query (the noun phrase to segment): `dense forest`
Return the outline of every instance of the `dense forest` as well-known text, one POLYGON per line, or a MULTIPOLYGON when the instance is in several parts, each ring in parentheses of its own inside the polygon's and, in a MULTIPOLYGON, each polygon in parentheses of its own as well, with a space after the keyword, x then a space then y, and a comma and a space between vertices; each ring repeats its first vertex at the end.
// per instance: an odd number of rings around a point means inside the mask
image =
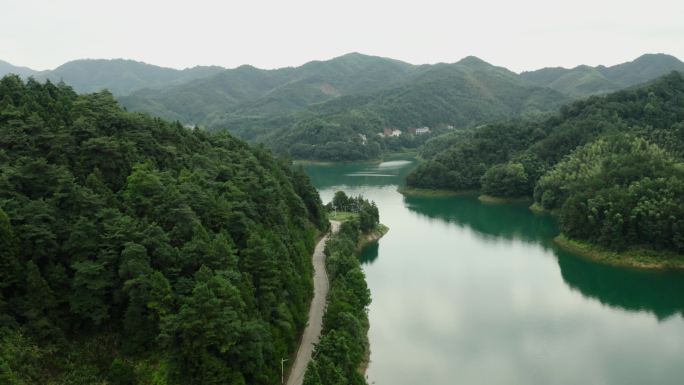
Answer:
POLYGON ((186 126, 198 126, 211 130, 227 130, 241 139, 254 143, 262 143, 279 154, 298 159, 337 161, 376 159, 389 152, 414 150, 444 127, 468 130, 483 124, 517 118, 532 119, 545 117, 572 99, 617 90, 650 80, 674 70, 684 70, 684 63, 667 54, 646 54, 632 61, 609 67, 548 68, 517 74, 474 57, 467 57, 457 62, 428 65, 415 65, 387 58, 352 53, 329 60, 309 62, 301 66, 267 70, 245 65, 232 69, 217 67, 198 67, 176 70, 128 60, 75 60, 50 71, 35 71, 0 61, 0 75, 12 72, 42 80, 65 81, 79 92, 92 92, 108 88, 125 108, 180 122, 186 126), (378 137, 386 128, 403 130, 403 137, 378 137), (409 135, 409 129, 428 126, 433 130, 430 135, 409 135))
POLYGON ((78 96, 69 86, 6 76, 0 80, 0 384, 273 384, 280 380, 280 359, 293 353, 304 325, 312 292, 310 260, 316 234, 328 230, 326 213, 308 177, 262 148, 252 148, 226 134, 212 135, 141 114, 123 111, 107 91, 78 96))
POLYGON ((561 227, 566 235, 616 249, 635 246, 683 252, 684 220, 681 186, 684 181, 684 75, 674 72, 648 85, 599 97, 593 97, 563 107, 559 114, 540 122, 519 121, 485 126, 472 132, 446 138, 450 144, 444 149, 438 139, 427 143, 424 152, 428 159, 406 178, 408 185, 414 187, 460 190, 479 190, 487 194, 502 197, 534 196, 535 201, 541 208, 559 211, 561 227))
POLYGON ((263 143, 276 152, 297 159, 340 161, 378 159, 383 153, 415 149, 423 143, 429 136, 407 135, 408 129, 427 126, 434 130, 446 127, 469 130, 481 124, 517 118, 533 119, 543 117, 557 110, 560 106, 576 97, 607 92, 649 80, 673 70, 684 68, 684 63, 673 57, 665 55, 645 55, 633 61, 610 67, 597 67, 594 71, 601 74, 598 82, 584 75, 574 75, 579 69, 545 69, 520 75, 474 57, 467 57, 455 63, 416 66, 390 59, 353 53, 326 61, 308 63, 300 67, 266 71, 246 66, 176 86, 155 90, 142 90, 120 99, 129 108, 217 130, 226 129, 247 141, 263 143), (377 137, 386 128, 404 130, 402 139, 377 137))
POLYGON ((304 385, 365 385, 366 381, 360 369, 367 358, 368 350, 367 332, 369 325, 367 308, 372 301, 358 257, 358 245, 361 236, 376 228, 379 223, 379 214, 374 202, 370 202, 362 197, 348 197, 341 191, 337 193, 329 206, 358 213, 358 217, 342 223, 339 232, 331 237, 325 245, 326 265, 330 282, 330 289, 321 338, 314 353, 314 359, 309 363, 304 380, 304 385))

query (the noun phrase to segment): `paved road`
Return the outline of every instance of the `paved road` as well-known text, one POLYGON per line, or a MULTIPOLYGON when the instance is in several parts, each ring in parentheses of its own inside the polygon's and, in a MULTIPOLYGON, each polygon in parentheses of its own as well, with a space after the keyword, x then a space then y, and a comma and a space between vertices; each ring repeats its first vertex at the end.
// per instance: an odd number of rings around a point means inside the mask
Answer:
MULTIPOLYGON (((317 243, 312 259, 314 270, 314 296, 312 300, 309 312, 307 325, 303 333, 300 346, 299 346, 295 360, 287 380, 287 385, 302 385, 305 372, 308 364, 311 359, 314 345, 319 342, 329 286, 328 278, 325 267, 325 256, 323 252, 328 236, 327 234, 317 243)), ((338 221, 331 221, 331 231, 334 233, 338 231, 340 224, 338 221)))

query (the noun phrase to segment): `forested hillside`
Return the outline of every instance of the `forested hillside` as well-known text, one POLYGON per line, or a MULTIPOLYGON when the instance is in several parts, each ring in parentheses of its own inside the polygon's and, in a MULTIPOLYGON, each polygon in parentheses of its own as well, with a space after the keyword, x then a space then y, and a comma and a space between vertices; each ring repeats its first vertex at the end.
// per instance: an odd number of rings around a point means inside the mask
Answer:
POLYGON ((595 94, 606 93, 649 81, 672 71, 684 71, 684 63, 672 56, 663 54, 646 54, 632 61, 608 67, 604 66, 594 67, 583 65, 571 69, 561 68, 545 68, 534 71, 520 73, 521 78, 541 86, 549 87, 572 97, 584 97, 595 94))
POLYGON ((426 152, 434 155, 407 177, 408 186, 460 190, 480 190, 488 194, 503 197, 516 197, 534 194, 535 202, 545 209, 561 211, 561 226, 566 234, 614 248, 640 245, 684 252, 684 217, 681 187, 684 182, 684 75, 674 72, 648 85, 599 97, 594 97, 563 107, 559 114, 542 122, 516 122, 486 126, 455 139, 452 145, 443 150, 426 152))
POLYGON ((648 81, 674 70, 684 70, 684 64, 675 57, 662 54, 646 54, 630 62, 608 67, 548 68, 517 74, 474 57, 468 57, 451 64, 414 65, 391 59, 352 53, 324 61, 313 61, 300 66, 265 70, 246 65, 233 69, 214 67, 196 67, 180 71, 128 60, 75 60, 50 71, 37 72, 0 63, 0 74, 4 68, 34 76, 39 80, 50 79, 55 83, 63 80, 80 92, 93 92, 108 88, 125 108, 212 131, 226 130, 244 140, 254 143, 262 143, 279 154, 298 159, 337 161, 376 159, 388 152, 414 150, 428 140, 449 129, 469 130, 480 125, 517 119, 542 119, 573 99, 617 90, 648 81), (416 136, 408 133, 420 127, 430 127, 431 134, 416 136), (402 131, 401 138, 381 136, 385 129, 402 131))
POLYGON ((350 160, 343 157, 353 155, 355 159, 373 159, 392 146, 392 140, 377 137, 387 126, 404 130, 404 148, 414 148, 430 137, 424 135, 417 138, 407 135, 407 129, 426 126, 436 129, 447 127, 469 128, 484 123, 515 117, 535 118, 556 110, 567 99, 559 93, 549 89, 531 85, 519 79, 517 75, 505 69, 493 66, 473 56, 456 63, 421 67, 412 75, 397 85, 372 94, 344 96, 312 107, 315 117, 303 118, 284 130, 275 128, 263 141, 278 152, 287 153, 296 158, 332 160, 350 160), (358 135, 364 134, 369 140, 365 145, 358 135))
POLYGON ((34 76, 40 81, 49 79, 53 82, 63 81, 73 87, 77 92, 82 93, 98 92, 107 89, 116 96, 122 96, 141 89, 167 87, 188 82, 195 79, 204 78, 220 72, 225 69, 215 66, 198 66, 181 70, 161 67, 131 60, 119 59, 108 60, 104 59, 84 59, 68 62, 50 71, 44 71, 34 76))
POLYGON ((0 82, 0 384, 274 384, 280 380, 280 359, 292 354, 304 325, 312 291, 310 259, 316 233, 327 229, 327 220, 317 193, 303 173, 294 170, 262 149, 253 149, 226 134, 212 135, 144 115, 123 111, 108 92, 78 96, 70 87, 6 76, 0 82))
POLYGON ((15 74, 24 77, 32 76, 40 72, 26 67, 16 66, 12 64, 2 60, 0 60, 0 78, 8 74, 15 74))
POLYGON ((326 265, 330 281, 330 289, 324 321, 322 335, 314 353, 315 359, 309 362, 303 382, 304 385, 321 385, 334 384, 363 385, 367 384, 361 371, 363 364, 367 363, 369 351, 367 332, 369 327, 368 308, 371 302, 371 294, 366 282, 359 258, 359 245, 362 237, 379 230, 379 214, 376 204, 361 197, 348 197, 343 191, 337 191, 332 201, 325 207, 334 207, 341 210, 352 210, 358 215, 342 223, 338 233, 333 235, 327 242, 325 247, 326 265))
POLYGON ((142 90, 120 99, 123 105, 132 110, 148 112, 158 116, 213 128, 226 128, 245 138, 255 136, 241 129, 244 120, 248 122, 253 119, 270 119, 278 115, 287 115, 305 111, 308 106, 344 95, 367 92, 386 87, 401 79, 412 70, 414 66, 395 60, 352 53, 331 60, 310 62, 295 68, 290 67, 273 70, 264 70, 246 65, 181 85, 158 90, 142 90))
POLYGON ((32 77, 39 81, 51 80, 54 84, 62 81, 70 85, 77 93, 88 93, 101 91, 106 89, 116 96, 122 96, 144 88, 155 88, 166 87, 191 81, 199 78, 208 77, 225 69, 217 66, 198 66, 181 70, 161 67, 132 60, 118 59, 80 59, 65 63, 52 70, 38 71, 29 68, 15 66, 0 60, 0 77, 10 74, 18 75, 25 79, 32 77))

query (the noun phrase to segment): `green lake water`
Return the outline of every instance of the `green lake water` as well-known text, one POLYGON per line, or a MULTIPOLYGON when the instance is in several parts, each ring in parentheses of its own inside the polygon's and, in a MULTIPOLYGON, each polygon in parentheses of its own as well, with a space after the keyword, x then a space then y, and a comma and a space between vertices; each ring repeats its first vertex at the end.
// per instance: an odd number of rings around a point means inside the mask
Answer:
POLYGON ((525 205, 484 205, 474 197, 406 197, 395 191, 413 165, 414 161, 396 160, 377 165, 361 164, 304 167, 326 203, 330 201, 335 191, 343 190, 352 195, 362 194, 378 204, 382 222, 390 227, 389 234, 363 252, 362 258, 373 301, 369 308, 371 361, 367 374, 369 384, 390 385, 528 384, 684 384, 684 273, 650 272, 616 268, 594 263, 555 248, 551 240, 559 232, 553 217, 533 214, 525 205))

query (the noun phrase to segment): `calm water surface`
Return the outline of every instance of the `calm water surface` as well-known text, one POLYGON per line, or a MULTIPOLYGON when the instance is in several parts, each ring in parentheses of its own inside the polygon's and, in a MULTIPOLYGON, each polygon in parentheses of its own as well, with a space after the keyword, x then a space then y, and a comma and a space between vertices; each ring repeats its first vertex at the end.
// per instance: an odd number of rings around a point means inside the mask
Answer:
POLYGON ((395 189, 414 165, 413 161, 397 160, 375 165, 305 166, 325 202, 330 201, 335 191, 343 190, 352 195, 362 194, 378 203, 382 222, 390 227, 390 232, 377 244, 366 249, 362 257, 373 300, 370 310, 371 363, 368 372, 369 383, 388 385, 518 384, 684 384, 684 274, 656 273, 614 268, 593 263, 554 248, 552 238, 559 232, 553 218, 532 214, 525 205, 488 205, 479 203, 475 197, 422 198, 401 196, 395 189))

